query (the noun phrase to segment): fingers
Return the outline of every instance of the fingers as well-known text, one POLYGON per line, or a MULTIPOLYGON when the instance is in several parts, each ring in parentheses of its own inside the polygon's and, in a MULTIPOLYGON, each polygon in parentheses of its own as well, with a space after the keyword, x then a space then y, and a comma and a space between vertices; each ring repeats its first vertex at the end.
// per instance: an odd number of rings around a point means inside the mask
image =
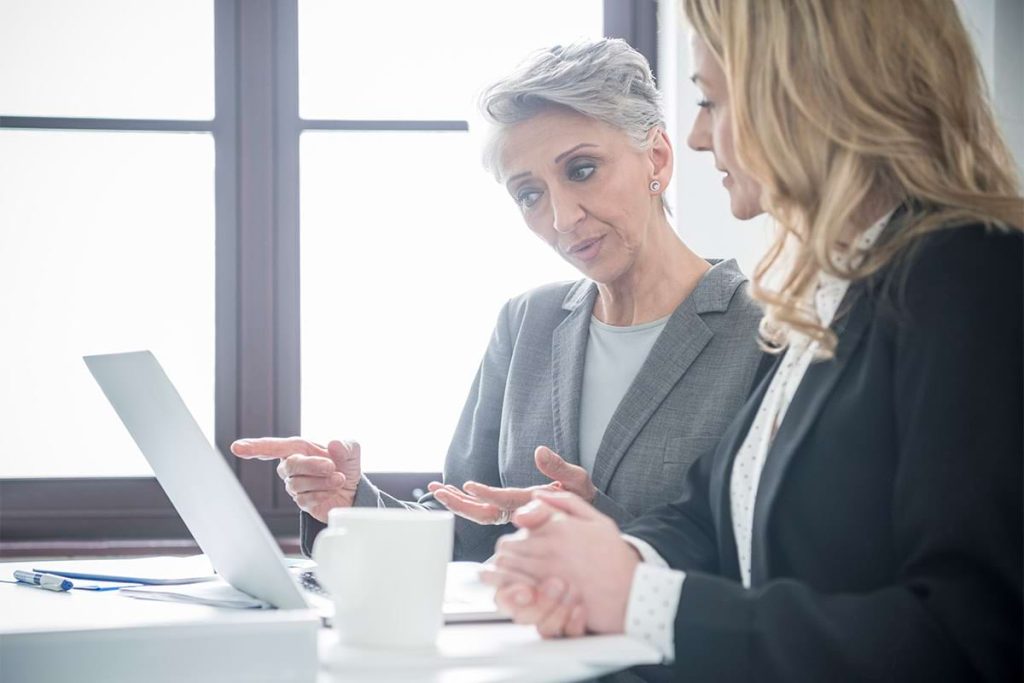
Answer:
POLYGON ((511 517, 511 521, 518 527, 522 529, 538 529, 548 523, 560 511, 556 508, 539 499, 536 499, 516 510, 511 517))
POLYGON ((333 440, 328 443, 327 454, 340 468, 345 462, 354 462, 358 469, 361 453, 361 448, 359 443, 355 441, 345 441, 333 440))
POLYGON ((334 491, 342 487, 346 480, 343 474, 335 472, 325 477, 297 476, 289 477, 285 479, 285 488, 287 493, 294 498, 298 495, 302 494, 325 491, 334 491))
POLYGON ((566 490, 573 492, 591 502, 596 494, 596 490, 589 474, 585 468, 567 462, 550 449, 544 446, 539 446, 535 451, 535 462, 540 472, 562 484, 566 490))
POLYGON ((315 491, 317 492, 304 493, 293 496, 293 500, 300 509, 308 513, 316 519, 327 524, 330 509, 343 505, 336 492, 330 491, 315 491))
POLYGON ((590 520, 602 519, 606 517, 595 508, 575 494, 568 492, 554 492, 541 490, 534 493, 535 500, 540 501, 552 507, 573 517, 590 520))
POLYGON ((303 476, 326 477, 338 471, 335 464, 329 457, 311 456, 295 453, 281 460, 277 468, 278 475, 283 479, 296 476, 303 476))
POLYGON ((435 499, 454 513, 480 524, 493 524, 501 518, 503 511, 494 505, 477 501, 453 486, 441 486, 433 490, 435 499))
POLYGON ((550 478, 556 480, 563 480, 577 476, 581 471, 585 476, 586 472, 584 468, 570 464, 549 448, 545 446, 540 446, 535 449, 535 462, 539 471, 550 478))
POLYGON ((544 638, 557 638, 566 636, 569 623, 573 610, 579 603, 578 593, 570 586, 566 586, 564 581, 556 577, 552 577, 541 583, 537 603, 536 625, 538 633, 544 638))
POLYGON ((536 581, 533 577, 515 572, 508 571, 496 568, 492 565, 488 564, 481 568, 478 575, 482 583, 495 587, 497 589, 514 584, 518 584, 530 586, 534 585, 536 581))
POLYGON ((463 489, 468 493, 482 501, 507 510, 513 510, 530 502, 532 498, 532 491, 528 489, 516 488, 504 488, 494 487, 470 481, 464 484, 463 489))
MULTIPOLYGON (((531 504, 533 495, 538 491, 557 492, 563 490, 559 482, 530 488, 511 488, 495 487, 471 481, 465 483, 462 490, 455 486, 434 481, 429 483, 427 487, 437 500, 450 510, 478 523, 487 524, 506 523, 509 519, 508 515, 523 506, 531 504)), ((527 524, 531 520, 536 520, 537 525, 547 520, 541 512, 527 518, 527 524)))
POLYGON ((582 635, 583 629, 580 624, 582 611, 577 591, 569 587, 564 580, 557 577, 550 577, 534 587, 521 583, 510 583, 498 589, 495 599, 499 609, 511 616, 517 624, 536 624, 539 634, 546 638, 553 638, 565 635, 582 635))
POLYGON ((503 555, 516 555, 535 558, 548 558, 557 549, 552 547, 552 540, 526 530, 521 529, 513 533, 504 535, 499 538, 495 545, 494 563, 503 555))
POLYGON ((534 590, 530 585, 519 583, 512 583, 497 590, 495 597, 495 601, 500 611, 515 618, 516 614, 534 602, 535 598, 535 594, 534 590))
POLYGON ((536 578, 544 576, 546 572, 546 568, 548 563, 541 558, 518 555, 506 554, 504 555, 496 555, 494 559, 495 567, 503 571, 524 574, 536 578))
POLYGON ((560 606, 562 597, 566 588, 565 582, 556 577, 549 577, 540 583, 533 591, 533 599, 531 603, 519 607, 512 615, 515 623, 536 625, 542 637, 557 637, 561 635, 562 629, 557 619, 557 612, 560 606), (543 622, 546 628, 543 632, 540 627, 543 622))
POLYGON ((565 627, 564 635, 567 637, 582 637, 586 632, 586 623, 587 615, 585 607, 580 603, 574 605, 570 613, 569 619, 565 627))
POLYGON ((270 437, 252 439, 240 439, 231 444, 231 452, 238 457, 242 458, 269 459, 281 459, 297 453, 311 456, 315 455, 326 456, 328 451, 324 447, 299 437, 282 438, 270 437))

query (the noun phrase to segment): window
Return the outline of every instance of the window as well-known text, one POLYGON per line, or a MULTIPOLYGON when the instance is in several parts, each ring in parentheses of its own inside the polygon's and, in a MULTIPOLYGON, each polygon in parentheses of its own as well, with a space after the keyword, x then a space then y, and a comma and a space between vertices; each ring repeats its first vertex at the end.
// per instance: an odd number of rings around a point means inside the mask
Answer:
POLYGON ((389 471, 439 471, 465 398, 502 304, 510 297, 545 282, 578 278, 578 274, 529 232, 508 195, 480 165, 476 96, 485 85, 508 71, 531 50, 581 37, 600 37, 603 28, 601 0, 521 0, 513 4, 482 3, 471 0, 401 4, 401 21, 389 3, 337 3, 326 0, 303 0, 299 3, 300 109, 304 115, 377 120, 381 126, 409 121, 407 130, 307 131, 301 141, 302 433, 322 439, 350 437, 362 443, 364 467, 389 471), (383 52, 373 69, 357 70, 341 89, 333 65, 358 63, 383 52), (390 25, 388 42, 410 50, 380 50, 379 37, 358 29, 390 25), (469 130, 431 130, 429 119, 454 119, 469 130), (501 32, 467 31, 462 26, 487 26, 502 26, 501 32), (458 23, 438 19, 459 16, 458 23))
MULTIPOLYGON (((240 0, 0 1, 0 276, 5 365, 0 408, 16 416, 0 437, 0 547, 31 541, 187 538, 187 532, 81 364, 81 354, 145 347, 155 350, 194 413, 222 452, 238 436, 305 434, 361 438, 377 450, 367 468, 436 470, 501 303, 523 289, 575 274, 526 231, 511 202, 479 166, 475 134, 475 91, 534 47, 605 31, 653 47, 653 0, 390 3, 287 0, 259 4, 240 0), (351 361, 371 351, 391 361, 397 332, 380 299, 408 298, 413 287, 447 303, 409 313, 419 352, 433 358, 430 375, 396 383, 417 368, 367 360, 368 373, 351 361), (409 440, 394 440, 374 421, 383 409, 407 411, 409 440), (339 401, 336 386, 363 383, 339 401), (338 273, 337 263, 359 263, 338 273)), ((269 464, 229 461, 274 534, 296 534, 295 510, 269 464)))
POLYGON ((78 117, 165 120, 211 120, 214 114, 214 10, 212 0, 92 0, 83 3, 70 0, 0 0, 0 113, 11 116, 78 117))
POLYGON ((152 476, 152 471, 96 385, 80 357, 87 354, 147 348, 155 351, 208 435, 213 433, 214 345, 214 149, 209 133, 3 130, 0 138, 0 245, 0 318, 3 322, 5 381, 0 382, 0 412, 19 419, 6 421, 0 433, 0 477, 85 477, 152 476))
POLYGON ((214 416, 214 145, 210 124, 214 111, 214 14, 211 0, 156 0, 146 3, 118 0, 90 2, 0 0, 0 112, 6 116, 0 135, 0 287, 0 315, 6 335, 0 344, 8 370, 0 388, 0 412, 19 419, 7 421, 0 435, 0 478, 152 476, 150 468, 100 393, 80 358, 84 354, 150 348, 161 357, 207 432, 212 435, 214 416), (8 127, 8 116, 16 116, 38 127, 8 127))

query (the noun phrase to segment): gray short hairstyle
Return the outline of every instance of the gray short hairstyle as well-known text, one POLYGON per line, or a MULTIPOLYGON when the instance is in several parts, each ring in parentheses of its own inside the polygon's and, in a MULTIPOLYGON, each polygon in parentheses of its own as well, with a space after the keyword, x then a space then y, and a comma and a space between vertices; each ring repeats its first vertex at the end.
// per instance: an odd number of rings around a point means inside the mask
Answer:
POLYGON ((484 149, 483 165, 497 177, 497 161, 503 129, 526 120, 553 106, 561 106, 610 125, 624 132, 639 149, 645 148, 651 128, 665 127, 661 96, 646 58, 621 39, 586 40, 539 50, 530 54, 510 75, 485 89, 480 98, 480 109, 493 128, 484 149))

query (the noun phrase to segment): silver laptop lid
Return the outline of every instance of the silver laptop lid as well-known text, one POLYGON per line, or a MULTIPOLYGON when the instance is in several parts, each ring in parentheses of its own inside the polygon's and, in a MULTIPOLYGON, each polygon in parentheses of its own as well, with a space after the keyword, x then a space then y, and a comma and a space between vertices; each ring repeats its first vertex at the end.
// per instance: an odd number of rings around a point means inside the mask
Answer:
POLYGON ((223 457, 212 447, 153 354, 148 351, 83 357, 87 366, 152 468, 168 497, 217 572, 236 588, 282 609, 308 608, 303 595, 286 568, 279 548, 223 457))

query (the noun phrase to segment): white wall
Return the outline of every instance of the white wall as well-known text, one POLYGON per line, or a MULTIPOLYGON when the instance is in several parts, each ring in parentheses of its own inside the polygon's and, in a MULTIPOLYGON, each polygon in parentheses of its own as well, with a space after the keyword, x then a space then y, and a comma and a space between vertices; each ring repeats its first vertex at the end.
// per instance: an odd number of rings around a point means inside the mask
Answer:
MULTIPOLYGON (((670 191, 677 229, 686 242, 706 257, 736 257, 745 273, 751 274, 760 255, 769 243, 770 228, 766 218, 741 223, 729 213, 728 197, 709 154, 693 152, 686 145, 686 137, 697 109, 698 91, 690 82, 688 36, 677 0, 659 0, 660 43, 659 48, 659 83, 666 98, 667 123, 676 153, 675 175, 670 191)), ((998 120, 1016 161, 1020 174, 1024 179, 1024 0, 956 0, 971 33, 992 93, 998 120)))
POLYGON ((711 154, 695 152, 687 146, 686 139, 696 113, 699 91, 690 81, 689 38, 680 9, 678 0, 662 0, 659 4, 659 84, 665 96, 667 123, 674 146, 676 162, 674 178, 669 191, 677 229, 683 240, 700 254, 708 258, 736 258, 744 272, 750 275, 759 258, 769 243, 770 225, 765 217, 749 221, 738 221, 730 212, 727 192, 721 183, 722 175, 715 169, 711 154))
POLYGON ((995 25, 993 71, 990 77, 995 95, 995 104, 1001 127, 1016 161, 1020 178, 1024 181, 1024 0, 997 0, 995 10, 995 25))
POLYGON ((988 82, 999 125, 1015 159, 1019 174, 1024 178, 1024 0, 957 0, 964 20, 973 38, 976 50, 988 82))

